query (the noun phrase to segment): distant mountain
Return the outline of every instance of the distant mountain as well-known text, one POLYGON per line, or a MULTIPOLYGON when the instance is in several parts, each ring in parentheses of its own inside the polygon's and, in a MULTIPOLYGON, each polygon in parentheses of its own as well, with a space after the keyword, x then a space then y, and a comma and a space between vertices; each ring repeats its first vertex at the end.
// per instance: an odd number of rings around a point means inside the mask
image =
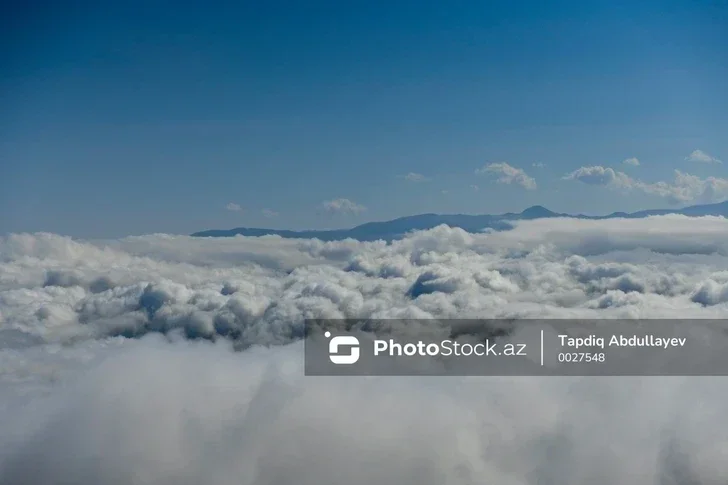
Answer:
POLYGON ((497 215, 475 215, 455 214, 451 215, 425 214, 403 217, 388 221, 366 223, 349 229, 331 230, 317 230, 297 231, 241 227, 227 230, 210 230, 194 233, 193 237, 231 237, 236 235, 251 236, 278 235, 285 238, 315 238, 326 241, 341 240, 349 238, 364 241, 384 240, 389 241, 399 239, 410 231, 430 229, 443 224, 452 227, 457 227, 469 232, 476 233, 485 229, 506 230, 510 228, 509 221, 528 220, 559 217, 566 217, 597 220, 615 218, 642 218, 655 215, 678 214, 693 216, 704 216, 708 215, 728 217, 728 200, 717 204, 697 205, 674 210, 666 209, 647 210, 631 213, 617 212, 603 216, 588 216, 581 214, 575 215, 555 213, 542 206, 532 206, 519 213, 509 213, 497 215))

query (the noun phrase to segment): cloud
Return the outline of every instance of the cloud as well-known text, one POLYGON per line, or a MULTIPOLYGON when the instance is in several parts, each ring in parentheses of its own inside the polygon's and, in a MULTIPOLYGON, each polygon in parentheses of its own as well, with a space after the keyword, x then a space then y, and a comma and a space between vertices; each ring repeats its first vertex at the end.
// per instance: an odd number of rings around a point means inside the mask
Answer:
POLYGON ((471 183, 470 188, 473 190, 477 192, 478 190, 479 192, 479 186, 474 184, 472 184, 471 183))
POLYGON ((591 185, 602 185, 620 188, 628 188, 634 186, 634 181, 625 173, 616 171, 611 168, 600 166, 592 166, 588 167, 581 167, 563 178, 566 180, 574 180, 591 185))
POLYGON ((536 162, 531 165, 536 168, 543 168, 547 165, 541 162, 536 162))
POLYGON ((241 206, 235 203, 234 203, 231 202, 226 205, 226 210, 234 212, 240 212, 243 210, 241 206))
POLYGON ((722 483, 724 468, 720 430, 726 421, 721 408, 727 393, 720 380, 694 378, 658 379, 604 379, 308 378, 301 376, 302 344, 240 353, 231 352, 224 344, 170 343, 150 338, 142 341, 77 350, 75 356, 63 348, 52 363, 81 367, 76 377, 30 406, 12 405, 13 419, 8 419, 1 439, 13 447, 0 474, 3 483, 70 483, 88 485, 99 483, 249 485, 288 483, 311 485, 340 483, 343 476, 350 485, 381 483, 423 485, 487 483, 579 485, 588 476, 603 484, 631 483, 636 476, 648 483, 722 483))
MULTIPOLYGON (((296 482, 305 485, 387 483, 414 485, 491 483, 579 485, 589 481, 605 484, 640 483, 724 483, 728 387, 722 378, 373 378, 304 378, 301 324, 304 318, 639 318, 724 318, 728 313, 728 220, 718 217, 693 218, 673 215, 642 219, 578 220, 562 218, 515 222, 512 230, 477 235, 442 226, 391 242, 288 240, 278 237, 197 238, 159 234, 96 242, 81 241, 51 234, 15 234, 0 240, 0 483, 101 483, 247 485, 296 482)), ((728 346, 723 328, 718 326, 711 340, 728 346)))
POLYGON ((441 190, 441 194, 446 195, 450 192, 447 190, 441 190))
POLYGON ((626 165, 636 166, 640 166, 640 162, 637 158, 633 157, 624 159, 622 163, 626 165))
POLYGON ((496 317, 524 317, 544 313, 555 317, 613 315, 697 316, 720 315, 689 300, 704 285, 728 283, 728 219, 708 217, 665 216, 639 219, 593 221, 555 218, 517 223, 512 230, 487 234, 471 234, 444 226, 415 234, 393 243, 345 241, 333 242, 266 237, 198 238, 163 235, 134 237, 92 244, 53 235, 15 235, 0 240, 0 301, 3 321, 33 339, 48 340, 178 330, 215 334, 228 328, 250 343, 280 338, 282 343, 306 314, 384 318, 409 313, 435 317, 471 317, 485 312, 496 317), (622 275, 641 282, 638 299, 628 305, 599 309, 598 302, 617 286, 622 275), (426 285, 452 288, 412 300, 406 293, 422 274, 436 275, 426 285), (618 268, 597 279, 584 276, 602 268, 618 268), (625 264, 616 266, 599 258, 629 258, 625 264), (638 261, 646 252, 650 253, 648 266, 638 261), (568 306, 561 299, 565 292, 572 295, 568 306))
POLYGON ((365 207, 345 198, 337 199, 326 201, 321 204, 324 210, 330 213, 355 214, 359 214, 367 210, 365 207))
POLYGON ((708 163, 708 164, 712 163, 721 164, 722 161, 702 151, 703 150, 696 149, 689 155, 684 159, 687 161, 701 163, 708 163))
POLYGON ((528 190, 535 190, 537 186, 535 179, 529 176, 521 169, 513 167, 506 163, 492 163, 481 168, 475 171, 476 174, 489 174, 491 173, 499 175, 497 182, 503 184, 514 184, 519 185, 528 190))
POLYGON ((411 172, 409 173, 403 177, 406 181, 416 183, 428 181, 430 179, 423 175, 418 173, 411 172))
POLYGON ((279 214, 279 213, 273 210, 265 208, 261 211, 264 217, 271 218, 277 217, 279 214))
POLYGON ((673 204, 693 202, 705 203, 722 201, 728 197, 728 179, 712 177, 703 178, 675 170, 675 180, 671 183, 666 182, 646 183, 632 178, 623 172, 616 171, 611 168, 600 166, 591 166, 589 167, 582 167, 565 176, 564 180, 575 180, 586 184, 604 186, 614 190, 629 191, 638 191, 663 198, 673 204))

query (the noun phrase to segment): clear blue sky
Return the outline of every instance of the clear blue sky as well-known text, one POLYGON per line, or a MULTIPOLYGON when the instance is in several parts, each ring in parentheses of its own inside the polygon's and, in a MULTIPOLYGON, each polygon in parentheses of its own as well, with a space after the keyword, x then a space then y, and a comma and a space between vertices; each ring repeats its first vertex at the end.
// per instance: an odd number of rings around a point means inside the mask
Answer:
POLYGON ((337 227, 425 212, 500 213, 540 204, 553 210, 598 213, 694 203, 728 198, 728 5, 725 1, 432 2, 280 1, 257 2, 96 2, 104 7, 14 7, 0 22, 0 233, 46 231, 82 237, 108 237, 155 232, 187 233, 203 229, 245 226, 299 229, 337 227), (695 177, 676 180, 675 169, 695 177), (639 166, 622 162, 637 157, 639 166))

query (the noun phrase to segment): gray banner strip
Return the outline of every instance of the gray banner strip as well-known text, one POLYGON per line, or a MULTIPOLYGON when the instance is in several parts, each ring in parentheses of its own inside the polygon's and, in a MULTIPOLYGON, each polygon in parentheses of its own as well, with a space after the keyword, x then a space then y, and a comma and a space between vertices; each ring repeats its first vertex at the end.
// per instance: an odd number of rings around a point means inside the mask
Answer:
POLYGON ((306 320, 305 355, 305 375, 348 375, 539 376, 728 376, 728 320, 392 320, 306 320))

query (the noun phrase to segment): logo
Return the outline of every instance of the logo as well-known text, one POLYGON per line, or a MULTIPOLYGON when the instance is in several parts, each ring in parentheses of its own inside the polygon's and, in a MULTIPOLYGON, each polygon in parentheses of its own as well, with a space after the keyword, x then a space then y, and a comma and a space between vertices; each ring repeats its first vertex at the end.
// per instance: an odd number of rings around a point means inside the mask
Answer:
MULTIPOLYGON (((329 357, 332 363, 339 365, 348 365, 356 363, 359 359, 360 356, 359 341, 356 337, 350 336, 337 336, 332 338, 329 344, 329 357), (342 346, 350 347, 350 352, 348 355, 344 354, 339 354, 339 347, 344 347, 342 346)), ((324 335, 327 338, 331 337, 331 333, 327 331, 324 335)))

